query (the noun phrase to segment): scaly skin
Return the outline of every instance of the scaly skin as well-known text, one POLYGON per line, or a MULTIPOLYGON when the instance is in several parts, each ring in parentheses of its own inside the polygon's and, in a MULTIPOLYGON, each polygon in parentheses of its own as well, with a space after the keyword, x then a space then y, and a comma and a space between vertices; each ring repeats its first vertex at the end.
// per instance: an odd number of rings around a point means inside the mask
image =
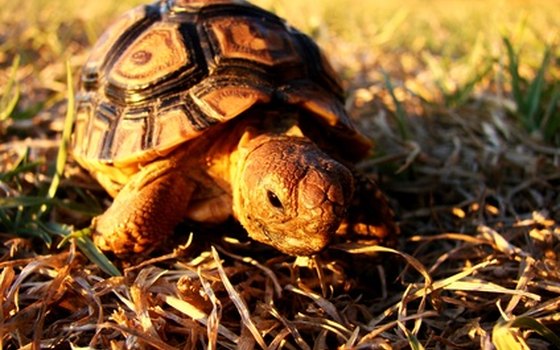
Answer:
POLYGON ((324 152, 301 132, 294 118, 291 123, 267 124, 274 118, 262 118, 239 123, 233 128, 220 130, 197 141, 185 144, 163 158, 143 166, 140 171, 130 177, 108 210, 93 221, 95 243, 102 249, 119 254, 146 252, 160 245, 173 231, 177 224, 186 219, 202 222, 218 223, 233 215, 243 226, 252 238, 291 255, 310 255, 323 250, 336 234, 356 234, 384 239, 396 231, 388 205, 374 183, 364 179, 324 152), (253 121, 269 119, 266 123, 253 121))
POLYGON ((136 173, 120 191, 109 208, 104 213, 93 220, 92 225, 94 232, 93 238, 96 245, 103 250, 108 250, 118 254, 148 252, 172 233, 176 225, 184 219, 192 195, 196 187, 196 183, 183 176, 178 176, 181 165, 176 157, 172 157, 151 163, 136 173))

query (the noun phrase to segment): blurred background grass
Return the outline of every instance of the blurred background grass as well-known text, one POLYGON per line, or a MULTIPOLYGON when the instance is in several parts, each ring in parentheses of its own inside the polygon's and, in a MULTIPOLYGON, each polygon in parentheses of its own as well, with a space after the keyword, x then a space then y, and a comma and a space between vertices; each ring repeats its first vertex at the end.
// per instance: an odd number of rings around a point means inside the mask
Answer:
MULTIPOLYGON (((560 1, 526 1, 408 0, 400 1, 318 0, 311 2, 292 0, 255 0, 254 3, 273 11, 301 30, 313 36, 325 50, 351 91, 361 88, 378 91, 369 87, 379 84, 384 85, 385 73, 394 82, 397 99, 404 100, 410 93, 431 103, 456 106, 479 91, 512 91, 511 82, 514 78, 508 73, 508 52, 503 37, 510 41, 519 64, 518 73, 528 86, 537 75, 546 49, 550 48, 552 58, 543 77, 550 82, 559 81, 559 35, 557 15, 560 11, 560 1)), ((29 0, 22 3, 5 0, 0 1, 0 91, 4 91, 9 81, 10 66, 17 55, 22 57, 16 80, 39 84, 20 84, 23 96, 14 115, 30 116, 36 109, 37 94, 41 95, 43 104, 49 105, 64 98, 65 61, 70 60, 75 71, 87 58, 87 50, 112 19, 131 7, 145 2, 136 0, 110 1, 29 0), (42 91, 28 91, 39 85, 42 91)), ((552 99, 554 87, 551 83, 545 95, 552 99)))

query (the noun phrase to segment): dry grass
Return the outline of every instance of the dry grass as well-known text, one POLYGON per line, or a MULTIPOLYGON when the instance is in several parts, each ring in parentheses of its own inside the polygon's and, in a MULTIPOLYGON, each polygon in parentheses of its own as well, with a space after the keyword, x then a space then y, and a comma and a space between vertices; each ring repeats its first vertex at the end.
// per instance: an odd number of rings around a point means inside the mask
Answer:
POLYGON ((560 7, 555 1, 480 2, 446 1, 365 2, 361 1, 259 1, 312 35, 321 43, 343 76, 349 92, 347 106, 360 128, 376 141, 376 156, 361 163, 361 169, 377 176, 396 210, 403 233, 395 250, 342 241, 317 257, 293 259, 247 240, 234 225, 219 230, 182 226, 176 236, 183 245, 144 261, 115 262, 123 275, 111 277, 89 261, 77 247, 88 248, 87 238, 76 236, 60 247, 61 237, 86 224, 110 202, 104 193, 70 158, 59 185, 52 186, 66 108, 66 60, 77 73, 90 45, 110 19, 130 6, 132 2, 28 1, 22 4, 0 0, 0 191, 0 348, 121 348, 192 349, 201 348, 374 349, 378 348, 533 349, 560 348, 560 256, 560 193, 559 30, 556 22, 560 7), (547 47, 551 49, 548 64, 542 59, 547 47))

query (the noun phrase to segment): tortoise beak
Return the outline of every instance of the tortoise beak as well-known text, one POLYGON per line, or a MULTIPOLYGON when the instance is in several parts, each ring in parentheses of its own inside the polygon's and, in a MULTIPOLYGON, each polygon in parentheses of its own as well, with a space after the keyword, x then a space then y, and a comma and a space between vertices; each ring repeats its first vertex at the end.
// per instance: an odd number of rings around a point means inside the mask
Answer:
POLYGON ((273 233, 263 228, 263 235, 269 239, 269 242, 263 242, 275 248, 285 254, 295 256, 309 256, 317 253, 324 249, 329 243, 333 235, 328 233, 316 233, 307 235, 304 239, 294 237, 294 235, 290 233, 273 233))

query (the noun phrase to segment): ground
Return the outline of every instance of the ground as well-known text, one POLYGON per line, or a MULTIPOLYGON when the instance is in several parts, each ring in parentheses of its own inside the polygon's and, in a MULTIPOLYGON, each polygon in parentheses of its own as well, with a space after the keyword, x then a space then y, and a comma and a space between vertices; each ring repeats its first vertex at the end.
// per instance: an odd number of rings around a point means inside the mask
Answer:
POLYGON ((83 228, 111 202, 108 196, 67 154, 64 146, 69 131, 65 116, 76 78, 91 46, 110 20, 140 1, 105 1, 31 0, 24 3, 0 0, 0 269, 0 343, 3 348, 150 348, 163 349, 230 348, 345 349, 434 348, 537 349, 560 348, 560 267, 560 110, 558 1, 366 1, 318 0, 313 2, 261 0, 257 3, 284 17, 317 40, 340 74, 347 90, 347 106, 357 126, 376 143, 374 155, 360 164, 361 169, 377 179, 393 206, 402 232, 395 249, 342 241, 315 257, 294 259, 252 242, 233 223, 222 230, 184 225, 177 229, 177 248, 155 253, 148 260, 108 261, 93 248, 83 228), (73 82, 68 84, 67 67, 73 82))

